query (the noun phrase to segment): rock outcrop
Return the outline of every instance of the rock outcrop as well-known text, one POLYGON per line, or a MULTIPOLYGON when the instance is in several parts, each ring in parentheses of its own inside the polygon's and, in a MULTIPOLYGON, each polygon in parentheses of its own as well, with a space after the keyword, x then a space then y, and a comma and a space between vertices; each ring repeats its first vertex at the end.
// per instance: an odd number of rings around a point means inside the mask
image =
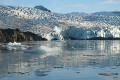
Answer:
POLYGON ((17 42, 28 41, 34 41, 47 40, 41 37, 42 36, 37 36, 36 34, 29 32, 23 32, 19 29, 0 29, 0 42, 15 42, 13 41, 17 42))
POLYGON ((39 9, 45 11, 52 12, 46 8, 42 6, 36 6, 33 8, 39 9))

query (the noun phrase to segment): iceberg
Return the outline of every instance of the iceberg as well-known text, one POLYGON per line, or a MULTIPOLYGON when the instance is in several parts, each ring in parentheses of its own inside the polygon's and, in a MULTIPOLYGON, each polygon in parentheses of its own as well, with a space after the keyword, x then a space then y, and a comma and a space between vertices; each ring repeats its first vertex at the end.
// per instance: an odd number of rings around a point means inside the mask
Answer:
POLYGON ((60 49, 56 47, 54 48, 52 48, 44 46, 40 46, 40 47, 30 50, 24 50, 24 53, 46 53, 53 52, 60 51, 60 49))
POLYGON ((24 53, 41 53, 39 54, 44 53, 46 52, 40 48, 35 48, 37 49, 25 50, 24 49, 24 53))
POLYGON ((44 58, 48 56, 56 56, 60 54, 58 53, 62 50, 61 49, 57 47, 52 47, 54 48, 43 46, 41 46, 35 49, 29 50, 24 50, 24 53, 31 53, 35 54, 33 53, 37 54, 35 53, 41 54, 40 58, 44 58))
POLYGON ((57 47, 49 48, 51 47, 42 46, 38 47, 46 52, 54 52, 62 50, 61 49, 57 47))
POLYGON ((15 47, 20 47, 21 45, 21 43, 13 42, 14 43, 10 42, 6 44, 6 46, 15 47))
POLYGON ((9 50, 16 50, 20 49, 24 50, 27 49, 28 46, 24 45, 20 44, 22 43, 12 42, 14 43, 10 42, 2 46, 8 49, 9 50))

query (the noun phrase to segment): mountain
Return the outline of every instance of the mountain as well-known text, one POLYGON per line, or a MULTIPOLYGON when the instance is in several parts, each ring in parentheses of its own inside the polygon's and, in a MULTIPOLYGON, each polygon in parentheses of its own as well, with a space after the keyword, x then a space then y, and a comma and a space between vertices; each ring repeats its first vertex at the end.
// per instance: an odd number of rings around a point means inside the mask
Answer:
POLYGON ((39 9, 45 11, 52 12, 43 6, 36 6, 33 8, 39 9))
POLYGON ((73 12, 69 13, 66 14, 70 15, 87 15, 89 13, 79 12, 73 12))
POLYGON ((104 11, 102 12, 97 12, 92 14, 96 15, 100 15, 109 16, 120 16, 120 11, 110 11, 112 12, 108 11, 110 12, 104 11))
POLYGON ((88 15, 92 14, 93 15, 97 15, 110 16, 120 16, 120 11, 103 11, 101 12, 89 13, 80 12, 76 12, 66 13, 69 15, 88 15))
POLYGON ((14 29, 19 28, 21 31, 26 32, 28 31, 34 33, 43 37, 43 38, 47 38, 49 40, 60 39, 86 39, 99 37, 110 38, 108 37, 115 38, 119 38, 120 36, 120 16, 113 16, 99 15, 91 14, 83 15, 73 14, 75 15, 69 14, 62 14, 45 11, 40 9, 25 7, 4 6, 0 6, 0 28, 3 29, 8 29, 6 28, 14 29))

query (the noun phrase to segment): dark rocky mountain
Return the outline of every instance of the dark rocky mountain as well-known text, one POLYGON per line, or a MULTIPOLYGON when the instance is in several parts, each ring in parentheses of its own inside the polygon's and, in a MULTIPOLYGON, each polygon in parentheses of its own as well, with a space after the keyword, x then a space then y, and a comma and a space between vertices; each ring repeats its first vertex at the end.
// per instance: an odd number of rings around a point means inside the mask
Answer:
POLYGON ((22 32, 21 30, 17 29, 0 29, 0 42, 15 42, 13 41, 17 42, 28 41, 35 41, 46 40, 40 36, 37 36, 36 34, 29 32, 22 32))
POLYGON ((39 9, 45 11, 52 12, 43 6, 36 6, 33 8, 39 9))

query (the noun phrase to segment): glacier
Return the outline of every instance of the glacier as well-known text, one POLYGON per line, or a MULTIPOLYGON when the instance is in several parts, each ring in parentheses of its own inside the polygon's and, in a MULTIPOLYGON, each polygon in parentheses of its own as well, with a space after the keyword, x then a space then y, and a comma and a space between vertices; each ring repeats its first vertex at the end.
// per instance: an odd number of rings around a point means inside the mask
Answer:
POLYGON ((45 11, 39 9, 26 7, 22 7, 6 6, 1 5, 0 8, 0 28, 5 29, 9 28, 13 29, 18 28, 22 31, 24 32, 28 31, 37 34, 38 36, 42 36, 42 37, 47 39, 48 40, 57 40, 82 39, 87 39, 100 37, 105 38, 120 38, 120 17, 119 15, 113 16, 115 15, 111 16, 102 15, 95 13, 97 14, 83 14, 85 15, 77 14, 63 14, 51 12, 45 11))
POLYGON ((78 28, 73 26, 68 29, 62 32, 63 33, 65 34, 61 35, 66 39, 87 39, 100 37, 105 38, 120 38, 120 28, 114 27, 100 27, 88 28, 84 28, 86 27, 78 28))

